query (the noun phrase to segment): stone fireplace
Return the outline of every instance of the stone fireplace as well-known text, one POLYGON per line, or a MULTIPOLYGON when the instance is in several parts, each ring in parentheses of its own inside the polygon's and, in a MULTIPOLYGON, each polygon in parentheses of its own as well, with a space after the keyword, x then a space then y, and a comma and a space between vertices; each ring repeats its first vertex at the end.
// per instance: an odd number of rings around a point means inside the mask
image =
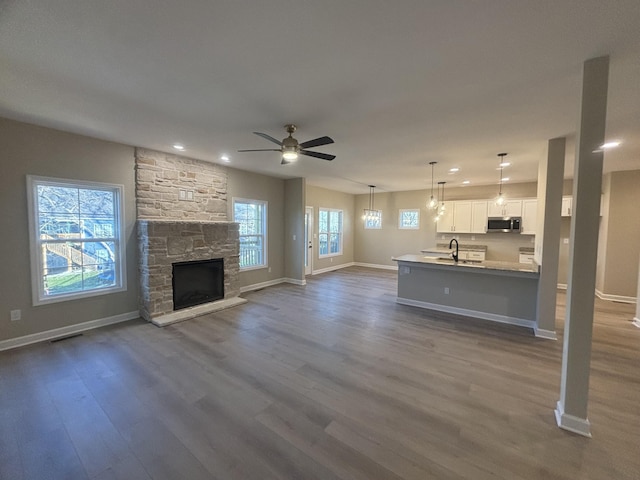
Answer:
POLYGON ((246 302, 239 297, 239 236, 238 223, 227 222, 226 169, 221 166, 165 153, 137 148, 136 153, 136 188, 140 286, 140 315, 148 321, 161 326, 246 302), (172 273, 174 263, 209 260, 222 259, 224 267, 224 299, 175 311, 173 300, 172 273))

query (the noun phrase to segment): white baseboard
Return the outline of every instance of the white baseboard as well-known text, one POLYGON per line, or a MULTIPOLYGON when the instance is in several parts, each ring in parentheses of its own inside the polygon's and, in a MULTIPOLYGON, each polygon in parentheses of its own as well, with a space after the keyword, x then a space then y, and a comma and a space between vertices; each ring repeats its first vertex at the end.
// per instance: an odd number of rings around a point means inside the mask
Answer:
POLYGON ((302 286, 306 285, 306 280, 302 279, 303 280, 288 278, 279 278, 277 279, 271 280, 241 287, 239 292, 243 293, 260 289, 284 283, 289 283, 297 285, 302 286))
POLYGON ((267 281, 240 287, 240 292, 243 293, 260 289, 271 286, 277 285, 285 282, 285 278, 280 278, 276 279, 267 281))
POLYGON ((396 297, 396 302, 400 304, 412 306, 449 313, 488 320, 500 323, 504 323, 519 326, 535 329, 535 321, 485 312, 478 311, 444 305, 425 302, 400 297, 396 297))
MULTIPOLYGON (((634 297, 609 294, 604 293, 597 289, 596 288, 595 293, 598 298, 609 301, 613 301, 623 303, 636 304, 638 300, 634 297)), ((561 290, 567 290, 567 284, 558 284, 557 288, 561 290)))
POLYGON ((618 302, 623 303, 636 304, 636 299, 635 297, 615 295, 609 294, 604 293, 596 289, 595 293, 598 298, 605 300, 618 302))
POLYGON ((557 425, 561 428, 580 435, 591 438, 592 436, 590 432, 590 423, 588 419, 584 419, 570 415, 564 412, 564 408, 561 402, 558 400, 557 405, 555 411, 554 409, 557 425))
POLYGON ((99 319, 92 320, 74 325, 67 326, 14 338, 0 341, 0 351, 7 350, 70 335, 97 328, 139 318, 141 317, 138 311, 134 311, 99 319))
POLYGON ((541 338, 553 340, 557 340, 557 336, 555 331, 543 329, 540 329, 536 327, 534 329, 535 336, 541 338))
POLYGON ((328 267, 312 271, 312 275, 315 275, 337 270, 344 268, 350 267, 355 265, 354 261, 342 264, 328 267))
POLYGON ((363 267, 380 269, 391 270, 398 270, 398 266, 396 265, 388 265, 374 264, 358 262, 354 262, 354 266, 358 266, 363 267))

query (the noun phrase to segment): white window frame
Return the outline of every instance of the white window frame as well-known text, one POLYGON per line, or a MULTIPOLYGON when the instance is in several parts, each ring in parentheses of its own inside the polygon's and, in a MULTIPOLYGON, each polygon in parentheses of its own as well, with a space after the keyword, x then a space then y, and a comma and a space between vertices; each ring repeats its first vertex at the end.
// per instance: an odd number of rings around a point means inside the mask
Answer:
POLYGON ((416 230, 420 228, 420 210, 418 209, 400 209, 399 212, 399 222, 398 229, 416 230), (406 213, 404 212, 409 212, 416 213, 417 215, 417 226, 408 226, 403 224, 403 213, 406 213))
MULTIPOLYGON (((126 248, 124 218, 124 186, 122 185, 71 179, 65 179, 27 175, 29 230, 31 265, 32 301, 34 306, 110 294, 127 290, 126 267, 126 248), (114 192, 114 212, 116 232, 106 240, 114 242, 116 253, 114 261, 115 269, 115 286, 50 296, 46 294, 43 281, 44 271, 41 252, 43 242, 40 236, 37 188, 41 185, 56 186, 70 188, 100 190, 114 192)), ((82 243, 88 239, 72 239, 77 243, 82 243)), ((96 242, 95 238, 90 240, 96 242)))
POLYGON ((326 258, 339 256, 343 255, 344 220, 344 213, 342 209, 320 207, 318 211, 318 258, 326 258), (339 251, 336 253, 330 253, 330 235, 336 232, 331 232, 330 219, 330 212, 338 212, 341 218, 339 236, 339 251), (321 223, 320 220, 320 214, 324 211, 328 212, 327 216, 328 220, 327 225, 329 231, 325 232, 320 230, 321 223), (320 238, 322 234, 327 234, 327 254, 320 254, 320 238))
POLYGON ((378 212, 378 216, 375 220, 370 220, 365 218, 364 223, 364 229, 382 229, 382 210, 375 210, 378 212))
MULTIPOLYGON (((263 263, 258 265, 245 266, 245 267, 240 266, 240 271, 248 271, 268 268, 268 202, 263 200, 234 197, 232 200, 232 210, 234 222, 237 222, 235 215, 235 209, 236 203, 253 204, 262 206, 262 213, 263 217, 262 219, 263 231, 262 235, 263 239, 263 249, 262 253, 263 263)), ((241 238, 244 235, 240 235, 241 238)))

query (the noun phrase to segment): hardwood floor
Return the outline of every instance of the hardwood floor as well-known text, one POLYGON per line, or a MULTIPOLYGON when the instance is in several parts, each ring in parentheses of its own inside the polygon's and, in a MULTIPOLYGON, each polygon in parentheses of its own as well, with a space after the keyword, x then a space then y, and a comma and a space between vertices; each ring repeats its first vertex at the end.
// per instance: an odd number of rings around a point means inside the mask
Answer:
MULTIPOLYGON (((559 393, 562 342, 538 339, 525 329, 396 305, 396 273, 355 267, 308 278, 308 286, 281 285, 246 294, 247 304, 161 329, 138 320, 88 332, 79 337, 0 353, 0 478, 5 479, 381 479, 640 479, 640 330, 630 323, 636 306, 596 301, 590 404, 591 440, 557 429, 553 412, 559 393)), ((559 295, 558 326, 563 325, 564 294, 559 295)))

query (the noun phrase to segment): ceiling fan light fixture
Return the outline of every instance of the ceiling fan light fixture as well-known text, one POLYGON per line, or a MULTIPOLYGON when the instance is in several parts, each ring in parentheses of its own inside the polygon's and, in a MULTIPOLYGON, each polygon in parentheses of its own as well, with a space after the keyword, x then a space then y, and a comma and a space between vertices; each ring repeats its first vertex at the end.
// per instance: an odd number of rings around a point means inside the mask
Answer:
POLYGON ((293 150, 285 150, 283 153, 283 158, 288 161, 293 161, 297 160, 298 156, 298 153, 297 153, 294 148, 293 150))

